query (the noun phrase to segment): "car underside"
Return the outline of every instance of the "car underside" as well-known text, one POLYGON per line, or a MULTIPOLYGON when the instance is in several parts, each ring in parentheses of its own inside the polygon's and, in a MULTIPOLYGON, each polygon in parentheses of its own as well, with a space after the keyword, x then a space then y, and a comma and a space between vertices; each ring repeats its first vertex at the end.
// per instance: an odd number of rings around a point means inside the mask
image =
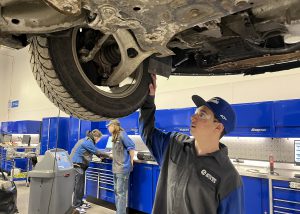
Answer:
POLYGON ((179 0, 141 1, 57 0, 5 0, 0 2, 0 44, 17 49, 30 45, 33 73, 42 90, 51 101, 66 113, 80 118, 92 120, 101 120, 120 117, 130 114, 140 107, 148 93, 149 73, 154 73, 165 76, 176 75, 224 75, 241 74, 250 75, 284 70, 300 66, 300 0, 227 0, 213 1, 197 0, 191 1, 179 0))

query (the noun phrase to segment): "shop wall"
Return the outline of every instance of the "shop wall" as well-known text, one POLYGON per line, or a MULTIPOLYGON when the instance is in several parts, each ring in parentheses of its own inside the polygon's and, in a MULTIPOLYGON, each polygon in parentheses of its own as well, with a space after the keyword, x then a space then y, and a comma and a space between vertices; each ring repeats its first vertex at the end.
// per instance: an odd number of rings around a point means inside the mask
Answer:
MULTIPOLYGON (((29 120, 40 120, 44 117, 57 116, 58 114, 58 108, 48 100, 48 99, 42 92, 36 82, 31 71, 29 49, 25 48, 17 51, 15 50, 6 49, 0 48, 0 67, 1 71, 0 84, 1 90, 0 94, 0 98, 1 114, 0 121, 29 120), (8 108, 8 104, 9 100, 19 100, 19 107, 15 108, 8 108)), ((63 116, 67 115, 62 112, 61 113, 62 117, 63 116)))
POLYGON ((245 76, 239 75, 233 76, 217 77, 181 77, 173 76, 168 79, 164 78, 160 78, 158 81, 158 92, 156 98, 157 107, 160 109, 188 107, 193 105, 191 98, 192 94, 197 94, 201 96, 206 100, 216 96, 222 97, 232 103, 240 103, 291 99, 300 99, 300 88, 298 85, 300 81, 300 68, 285 71, 251 76, 245 76))

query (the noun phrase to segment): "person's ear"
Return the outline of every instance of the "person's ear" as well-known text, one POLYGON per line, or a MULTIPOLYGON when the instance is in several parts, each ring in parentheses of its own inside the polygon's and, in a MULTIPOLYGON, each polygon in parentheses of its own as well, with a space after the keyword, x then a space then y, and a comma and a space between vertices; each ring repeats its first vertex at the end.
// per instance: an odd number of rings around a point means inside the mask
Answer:
POLYGON ((216 128, 216 130, 220 133, 222 133, 224 129, 224 127, 222 123, 218 122, 216 128))

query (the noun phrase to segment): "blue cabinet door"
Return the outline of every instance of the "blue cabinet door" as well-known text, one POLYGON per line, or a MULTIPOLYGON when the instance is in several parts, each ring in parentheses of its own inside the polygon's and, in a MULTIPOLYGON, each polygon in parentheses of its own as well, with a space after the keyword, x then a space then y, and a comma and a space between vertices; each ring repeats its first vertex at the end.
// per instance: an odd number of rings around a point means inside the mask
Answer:
POLYGON ((97 183, 98 181, 97 180, 93 180, 89 178, 86 178, 86 196, 90 196, 96 198, 97 198, 97 192, 98 188, 97 183))
POLYGON ((42 121, 41 139, 41 143, 40 154, 42 155, 46 154, 45 153, 48 149, 49 133, 50 118, 43 118, 42 121))
POLYGON ((273 137, 274 132, 273 111, 273 102, 257 102, 259 103, 254 103, 236 104, 232 105, 234 110, 236 114, 236 129, 227 136, 236 136, 259 137, 273 137))
POLYGON ((61 149, 68 150, 69 146, 68 137, 69 122, 69 118, 65 118, 61 117, 60 118, 54 117, 52 118, 43 118, 42 122, 41 143, 41 154, 44 154, 46 150, 52 149, 56 147, 61 149))
POLYGON ((291 100, 275 101, 274 104, 274 113, 275 133, 275 137, 300 137, 300 99, 295 99, 297 100, 291 100))
POLYGON ((59 123, 58 118, 50 118, 50 123, 48 129, 49 127, 49 132, 48 145, 48 149, 52 149, 56 147, 56 145, 59 149, 60 148, 59 145, 58 141, 59 127, 58 128, 59 123))
POLYGON ((260 214, 269 213, 268 196, 268 180, 266 179, 256 178, 254 177, 242 176, 243 184, 244 184, 245 204, 245 214, 253 214, 255 213, 260 214))
POLYGON ((18 121, 14 122, 18 125, 16 125, 16 133, 19 134, 39 134, 40 132, 41 125, 41 121, 35 121, 26 120, 22 121, 18 121))
POLYGON ((100 140, 99 141, 98 143, 97 141, 96 147, 100 149, 105 149, 108 141, 109 135, 103 134, 100 140))
POLYGON ((156 117, 155 126, 165 132, 176 131, 189 135, 190 133, 191 116, 195 113, 195 108, 183 108, 181 109, 172 109, 160 110, 156 111, 155 116, 156 117))
POLYGON ((160 169, 158 165, 153 165, 153 192, 152 196, 153 194, 152 199, 154 203, 154 201, 156 192, 158 180, 159 179, 160 169))
POLYGON ((119 119, 120 122, 122 127, 127 133, 129 135, 133 135, 138 134, 138 112, 135 112, 125 117, 119 119))
POLYGON ((153 184, 152 180, 153 174, 152 169, 152 165, 147 164, 135 163, 133 172, 131 173, 130 182, 129 203, 129 207, 133 209, 147 213, 151 213, 153 204, 153 184))
POLYGON ((86 137, 86 135, 87 131, 91 131, 91 123, 93 122, 85 120, 80 120, 80 125, 79 123, 80 127, 80 130, 79 139, 86 137))
POLYGON ((68 140, 69 144, 68 152, 70 155, 73 148, 77 142, 79 138, 79 119, 72 117, 70 117, 69 124, 68 136, 68 140))

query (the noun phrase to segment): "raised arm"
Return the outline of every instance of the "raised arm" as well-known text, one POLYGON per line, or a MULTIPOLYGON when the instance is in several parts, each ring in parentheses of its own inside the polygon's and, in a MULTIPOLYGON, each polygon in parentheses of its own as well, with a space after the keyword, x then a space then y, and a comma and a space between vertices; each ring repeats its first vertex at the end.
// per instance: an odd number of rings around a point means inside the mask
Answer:
POLYGON ((150 151, 160 166, 163 159, 163 157, 164 153, 168 146, 170 142, 170 138, 171 132, 169 133, 165 133, 160 130, 156 129, 154 125, 155 121, 155 113, 156 107, 154 103, 155 94, 156 90, 156 76, 152 75, 153 82, 149 86, 149 94, 145 102, 141 108, 140 110, 139 125, 139 129, 143 140, 150 151))

